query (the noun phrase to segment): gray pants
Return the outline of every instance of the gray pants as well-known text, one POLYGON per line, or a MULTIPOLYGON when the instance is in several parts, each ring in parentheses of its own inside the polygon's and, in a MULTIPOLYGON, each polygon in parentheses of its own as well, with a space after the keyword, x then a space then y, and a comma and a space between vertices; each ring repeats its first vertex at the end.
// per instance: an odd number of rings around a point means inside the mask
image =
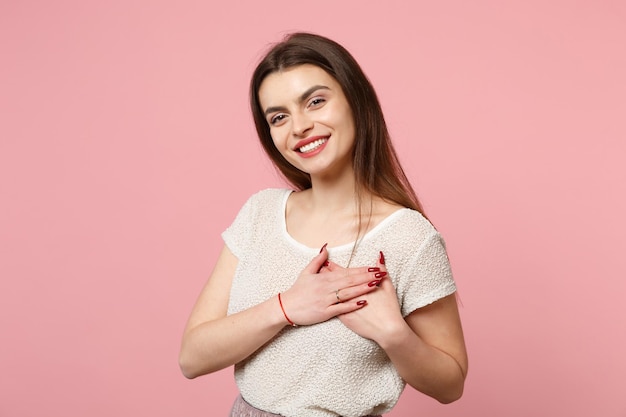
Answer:
POLYGON ((249 404, 239 395, 236 399, 231 410, 230 417, 281 417, 280 415, 267 412, 257 409, 249 404))
MULTIPOLYGON (((236 399, 231 410, 230 417, 281 417, 280 415, 271 413, 257 409, 249 404, 239 395, 236 399)), ((383 417, 379 415, 377 416, 363 416, 366 417, 383 417)))

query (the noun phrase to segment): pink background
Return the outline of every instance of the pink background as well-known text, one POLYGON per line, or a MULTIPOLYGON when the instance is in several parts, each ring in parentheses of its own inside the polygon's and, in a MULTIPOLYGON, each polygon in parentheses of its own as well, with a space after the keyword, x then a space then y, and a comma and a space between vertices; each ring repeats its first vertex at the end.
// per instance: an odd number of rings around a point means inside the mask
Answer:
POLYGON ((266 45, 292 30, 312 30, 340 41, 355 55, 376 86, 402 160, 432 219, 446 238, 463 304, 462 313, 471 363, 464 398, 448 407, 408 389, 390 416, 625 416, 626 226, 626 3, 620 0, 542 1, 364 1, 269 2, 247 1, 2 1, 0 5, 0 382, 0 416, 225 416, 236 393, 231 369, 188 382, 178 370, 177 357, 182 327, 222 243, 219 235, 252 191, 282 184, 258 146, 247 106, 247 84, 251 71, 266 45))

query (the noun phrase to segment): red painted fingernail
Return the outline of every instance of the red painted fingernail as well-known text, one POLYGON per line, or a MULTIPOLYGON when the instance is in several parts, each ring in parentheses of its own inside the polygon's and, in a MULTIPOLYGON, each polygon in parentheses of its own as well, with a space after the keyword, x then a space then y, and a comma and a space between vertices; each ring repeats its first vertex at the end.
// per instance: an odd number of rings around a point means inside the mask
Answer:
POLYGON ((362 306, 367 304, 367 301, 365 300, 359 300, 358 302, 357 300, 357 305, 362 306))
POLYGON ((322 253, 324 249, 324 247, 325 249, 328 243, 325 243, 320 250, 319 254, 320 253, 322 253))
POLYGON ((323 264, 323 266, 328 267, 329 266, 329 262, 327 259, 323 264))
POLYGON ((386 276, 387 274, 387 272, 382 271, 384 272, 379 272, 374 275, 377 278, 382 278, 386 276))
POLYGON ((379 263, 383 265, 385 264, 385 259, 384 255, 382 251, 380 251, 379 263))
POLYGON ((369 269, 368 267, 368 272, 376 272, 380 271, 380 268, 376 267, 370 267, 369 269))
POLYGON ((381 281, 379 280, 375 280, 368 283, 369 288, 370 287, 377 286, 379 285, 381 281))

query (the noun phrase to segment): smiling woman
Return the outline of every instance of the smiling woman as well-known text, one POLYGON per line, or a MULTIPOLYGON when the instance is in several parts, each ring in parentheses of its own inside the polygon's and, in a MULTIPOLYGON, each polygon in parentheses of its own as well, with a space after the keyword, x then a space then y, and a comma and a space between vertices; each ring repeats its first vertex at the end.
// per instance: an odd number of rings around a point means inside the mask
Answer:
POLYGON ((185 376, 192 378, 234 365, 236 381, 241 393, 234 405, 230 416, 368 416, 384 414, 394 406, 406 384, 446 404, 462 396, 468 361, 455 296, 456 289, 442 238, 426 217, 396 157, 374 89, 353 57, 338 43, 315 34, 295 33, 273 47, 260 62, 252 77, 250 96, 257 132, 266 152, 294 189, 267 189, 252 196, 222 236, 225 243, 215 267, 188 320, 181 347, 180 364, 185 376))
POLYGON ((312 65, 301 65, 270 74, 263 81, 259 90, 259 103, 266 116, 274 146, 291 165, 315 178, 331 178, 335 181, 340 174, 336 169, 353 178, 354 174, 352 170, 351 157, 355 136, 355 128, 350 106, 338 82, 322 69, 312 65))

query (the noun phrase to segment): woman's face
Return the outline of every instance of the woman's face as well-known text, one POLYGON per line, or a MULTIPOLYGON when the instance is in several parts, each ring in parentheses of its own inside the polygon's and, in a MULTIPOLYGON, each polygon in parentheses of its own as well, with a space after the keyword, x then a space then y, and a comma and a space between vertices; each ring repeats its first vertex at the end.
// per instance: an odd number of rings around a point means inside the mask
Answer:
POLYGON ((322 69, 313 65, 305 64, 270 74, 263 81, 259 89, 259 101, 266 118, 274 144, 284 158, 297 168, 313 176, 336 175, 346 170, 352 170, 352 150, 355 139, 355 127, 351 109, 341 87, 335 79, 322 69))

